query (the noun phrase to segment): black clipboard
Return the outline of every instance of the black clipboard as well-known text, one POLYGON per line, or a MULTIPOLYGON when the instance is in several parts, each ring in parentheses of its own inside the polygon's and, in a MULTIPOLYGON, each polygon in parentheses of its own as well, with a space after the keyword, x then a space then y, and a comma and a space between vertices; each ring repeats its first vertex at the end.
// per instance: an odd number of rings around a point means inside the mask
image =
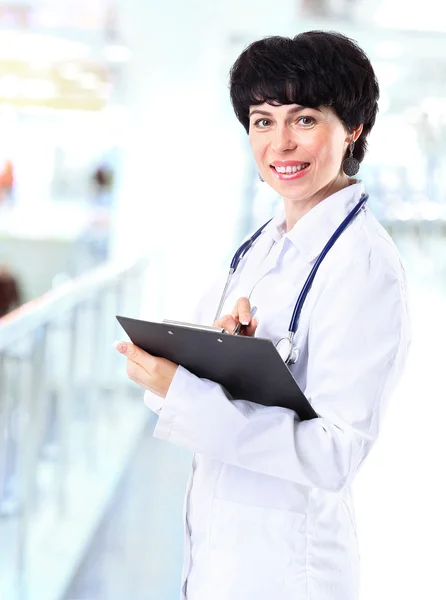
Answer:
POLYGON ((280 356, 271 340, 245 336, 237 336, 217 331, 167 323, 150 322, 117 315, 117 319, 135 345, 155 356, 162 357, 182 366, 198 377, 208 379, 222 385, 233 399, 244 399, 267 406, 280 406, 294 410, 302 421, 318 417, 280 356))

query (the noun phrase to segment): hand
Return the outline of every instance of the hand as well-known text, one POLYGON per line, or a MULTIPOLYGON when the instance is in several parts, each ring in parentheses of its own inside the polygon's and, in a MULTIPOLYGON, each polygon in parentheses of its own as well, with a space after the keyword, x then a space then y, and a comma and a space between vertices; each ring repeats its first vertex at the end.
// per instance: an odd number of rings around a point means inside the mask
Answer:
POLYGON ((224 328, 229 333, 233 333, 236 326, 240 323, 243 325, 239 335, 249 336, 253 337, 257 328, 258 324, 257 318, 251 319, 251 307, 249 299, 245 297, 241 297, 237 302, 231 314, 230 315, 226 315, 215 321, 214 326, 224 328))
POLYGON ((145 389, 150 391, 163 398, 165 398, 177 369, 179 366, 172 362, 162 358, 152 356, 135 345, 129 342, 115 342, 113 345, 119 352, 127 357, 127 373, 130 379, 145 389))

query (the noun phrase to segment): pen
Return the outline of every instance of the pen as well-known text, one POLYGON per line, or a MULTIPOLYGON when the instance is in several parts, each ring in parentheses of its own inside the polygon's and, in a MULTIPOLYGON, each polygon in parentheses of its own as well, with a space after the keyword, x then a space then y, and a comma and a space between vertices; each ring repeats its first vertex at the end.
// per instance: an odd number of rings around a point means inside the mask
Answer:
MULTIPOLYGON (((236 326, 232 334, 235 335, 239 335, 241 331, 244 326, 243 324, 239 322, 236 326)), ((250 314, 251 315, 251 319, 254 317, 257 311, 257 307, 255 306, 253 307, 252 308, 250 314)))

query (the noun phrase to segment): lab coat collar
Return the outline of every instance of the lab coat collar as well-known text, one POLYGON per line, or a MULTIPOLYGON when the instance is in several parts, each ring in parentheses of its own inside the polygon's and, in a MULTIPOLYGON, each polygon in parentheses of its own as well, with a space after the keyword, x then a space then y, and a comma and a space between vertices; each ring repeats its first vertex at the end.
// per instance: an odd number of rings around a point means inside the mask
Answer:
POLYGON ((362 182, 358 181, 326 198, 312 209, 298 221, 288 233, 284 233, 286 226, 284 208, 281 209, 268 226, 269 233, 276 241, 285 235, 292 243, 310 263, 318 256, 334 232, 344 219, 357 203, 364 192, 364 186, 362 182))

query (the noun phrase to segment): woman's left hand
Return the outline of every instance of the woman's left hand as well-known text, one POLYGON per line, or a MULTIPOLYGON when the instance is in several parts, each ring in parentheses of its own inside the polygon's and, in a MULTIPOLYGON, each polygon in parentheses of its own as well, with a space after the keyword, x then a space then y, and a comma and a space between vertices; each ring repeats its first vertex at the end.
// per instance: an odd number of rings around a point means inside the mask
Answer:
POLYGON ((129 342, 115 342, 113 345, 119 352, 127 357, 127 373, 130 379, 145 389, 150 391, 163 398, 165 398, 178 367, 178 365, 166 359, 152 356, 135 345, 129 342))

